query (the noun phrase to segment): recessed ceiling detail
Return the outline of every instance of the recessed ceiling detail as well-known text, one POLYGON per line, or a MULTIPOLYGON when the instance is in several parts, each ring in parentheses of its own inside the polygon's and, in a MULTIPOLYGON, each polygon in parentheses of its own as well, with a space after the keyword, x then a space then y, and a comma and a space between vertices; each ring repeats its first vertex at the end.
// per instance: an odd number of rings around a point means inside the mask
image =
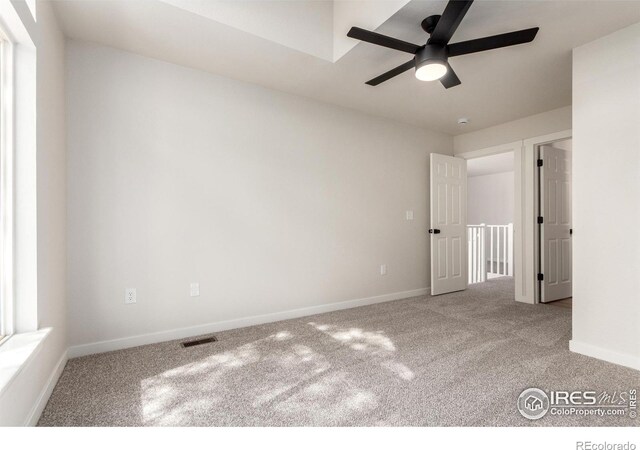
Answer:
POLYGON ((311 1, 291 0, 266 1, 259 0, 160 0, 165 3, 287 47, 332 62, 337 61, 357 44, 347 38, 346 35, 351 22, 364 24, 376 29, 410 0, 363 1, 359 0, 315 0, 311 1))
POLYGON ((294 0, 267 1, 259 0, 160 0, 166 3, 190 12, 287 47, 330 61, 333 59, 333 1, 321 0, 310 2, 302 2, 294 0))

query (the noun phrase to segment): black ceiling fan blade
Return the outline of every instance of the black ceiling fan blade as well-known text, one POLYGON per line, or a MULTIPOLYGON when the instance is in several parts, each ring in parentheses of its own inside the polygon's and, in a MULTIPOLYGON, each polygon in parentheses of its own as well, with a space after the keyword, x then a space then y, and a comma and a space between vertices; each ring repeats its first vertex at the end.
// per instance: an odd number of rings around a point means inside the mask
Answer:
POLYGON ((429 44, 446 45, 450 40, 473 2, 473 0, 450 0, 447 5, 428 41, 429 44))
POLYGON ((449 56, 452 57, 489 50, 527 43, 533 41, 539 29, 538 27, 512 32, 451 44, 447 46, 449 56))
POLYGON ((447 73, 439 80, 446 89, 462 84, 460 80, 457 76, 455 72, 447 62, 447 73))
POLYGON ((352 27, 346 36, 357 39, 374 44, 401 51, 406 52, 414 55, 421 47, 415 44, 390 37, 374 32, 362 29, 358 27, 352 27))
POLYGON ((413 59, 381 75, 373 79, 366 82, 367 85, 376 86, 381 83, 390 79, 416 66, 413 59))

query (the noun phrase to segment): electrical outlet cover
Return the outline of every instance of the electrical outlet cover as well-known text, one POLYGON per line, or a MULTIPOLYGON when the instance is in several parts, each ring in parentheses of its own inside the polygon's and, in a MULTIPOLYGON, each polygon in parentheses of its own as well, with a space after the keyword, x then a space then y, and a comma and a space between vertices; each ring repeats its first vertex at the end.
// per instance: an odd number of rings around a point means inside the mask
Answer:
POLYGON ((125 293, 125 304, 132 304, 137 302, 136 288, 126 288, 125 293))

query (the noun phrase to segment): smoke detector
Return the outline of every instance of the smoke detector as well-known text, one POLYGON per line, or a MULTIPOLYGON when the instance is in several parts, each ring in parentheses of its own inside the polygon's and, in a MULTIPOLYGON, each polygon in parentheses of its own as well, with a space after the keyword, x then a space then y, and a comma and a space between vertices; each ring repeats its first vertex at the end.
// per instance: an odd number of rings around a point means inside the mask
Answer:
POLYGON ((457 122, 459 123, 457 124, 463 125, 467 124, 471 121, 467 118, 459 118, 457 122))

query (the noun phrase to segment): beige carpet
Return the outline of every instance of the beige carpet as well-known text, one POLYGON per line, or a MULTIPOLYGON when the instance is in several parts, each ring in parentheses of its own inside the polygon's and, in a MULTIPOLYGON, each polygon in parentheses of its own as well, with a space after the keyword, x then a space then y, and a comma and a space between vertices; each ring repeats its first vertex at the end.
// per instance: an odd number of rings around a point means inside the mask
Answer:
POLYGON ((514 302, 512 279, 496 279, 471 287, 467 291, 436 297, 420 297, 218 333, 216 343, 184 349, 175 341, 69 360, 38 425, 45 426, 145 426, 172 425, 195 426, 358 426, 384 425, 469 426, 502 425, 528 426, 581 425, 640 426, 640 421, 617 417, 558 417, 549 415, 538 421, 525 420, 516 410, 516 399, 524 388, 560 389, 627 390, 640 384, 640 372, 569 352, 571 310, 551 305, 527 305, 514 302))

